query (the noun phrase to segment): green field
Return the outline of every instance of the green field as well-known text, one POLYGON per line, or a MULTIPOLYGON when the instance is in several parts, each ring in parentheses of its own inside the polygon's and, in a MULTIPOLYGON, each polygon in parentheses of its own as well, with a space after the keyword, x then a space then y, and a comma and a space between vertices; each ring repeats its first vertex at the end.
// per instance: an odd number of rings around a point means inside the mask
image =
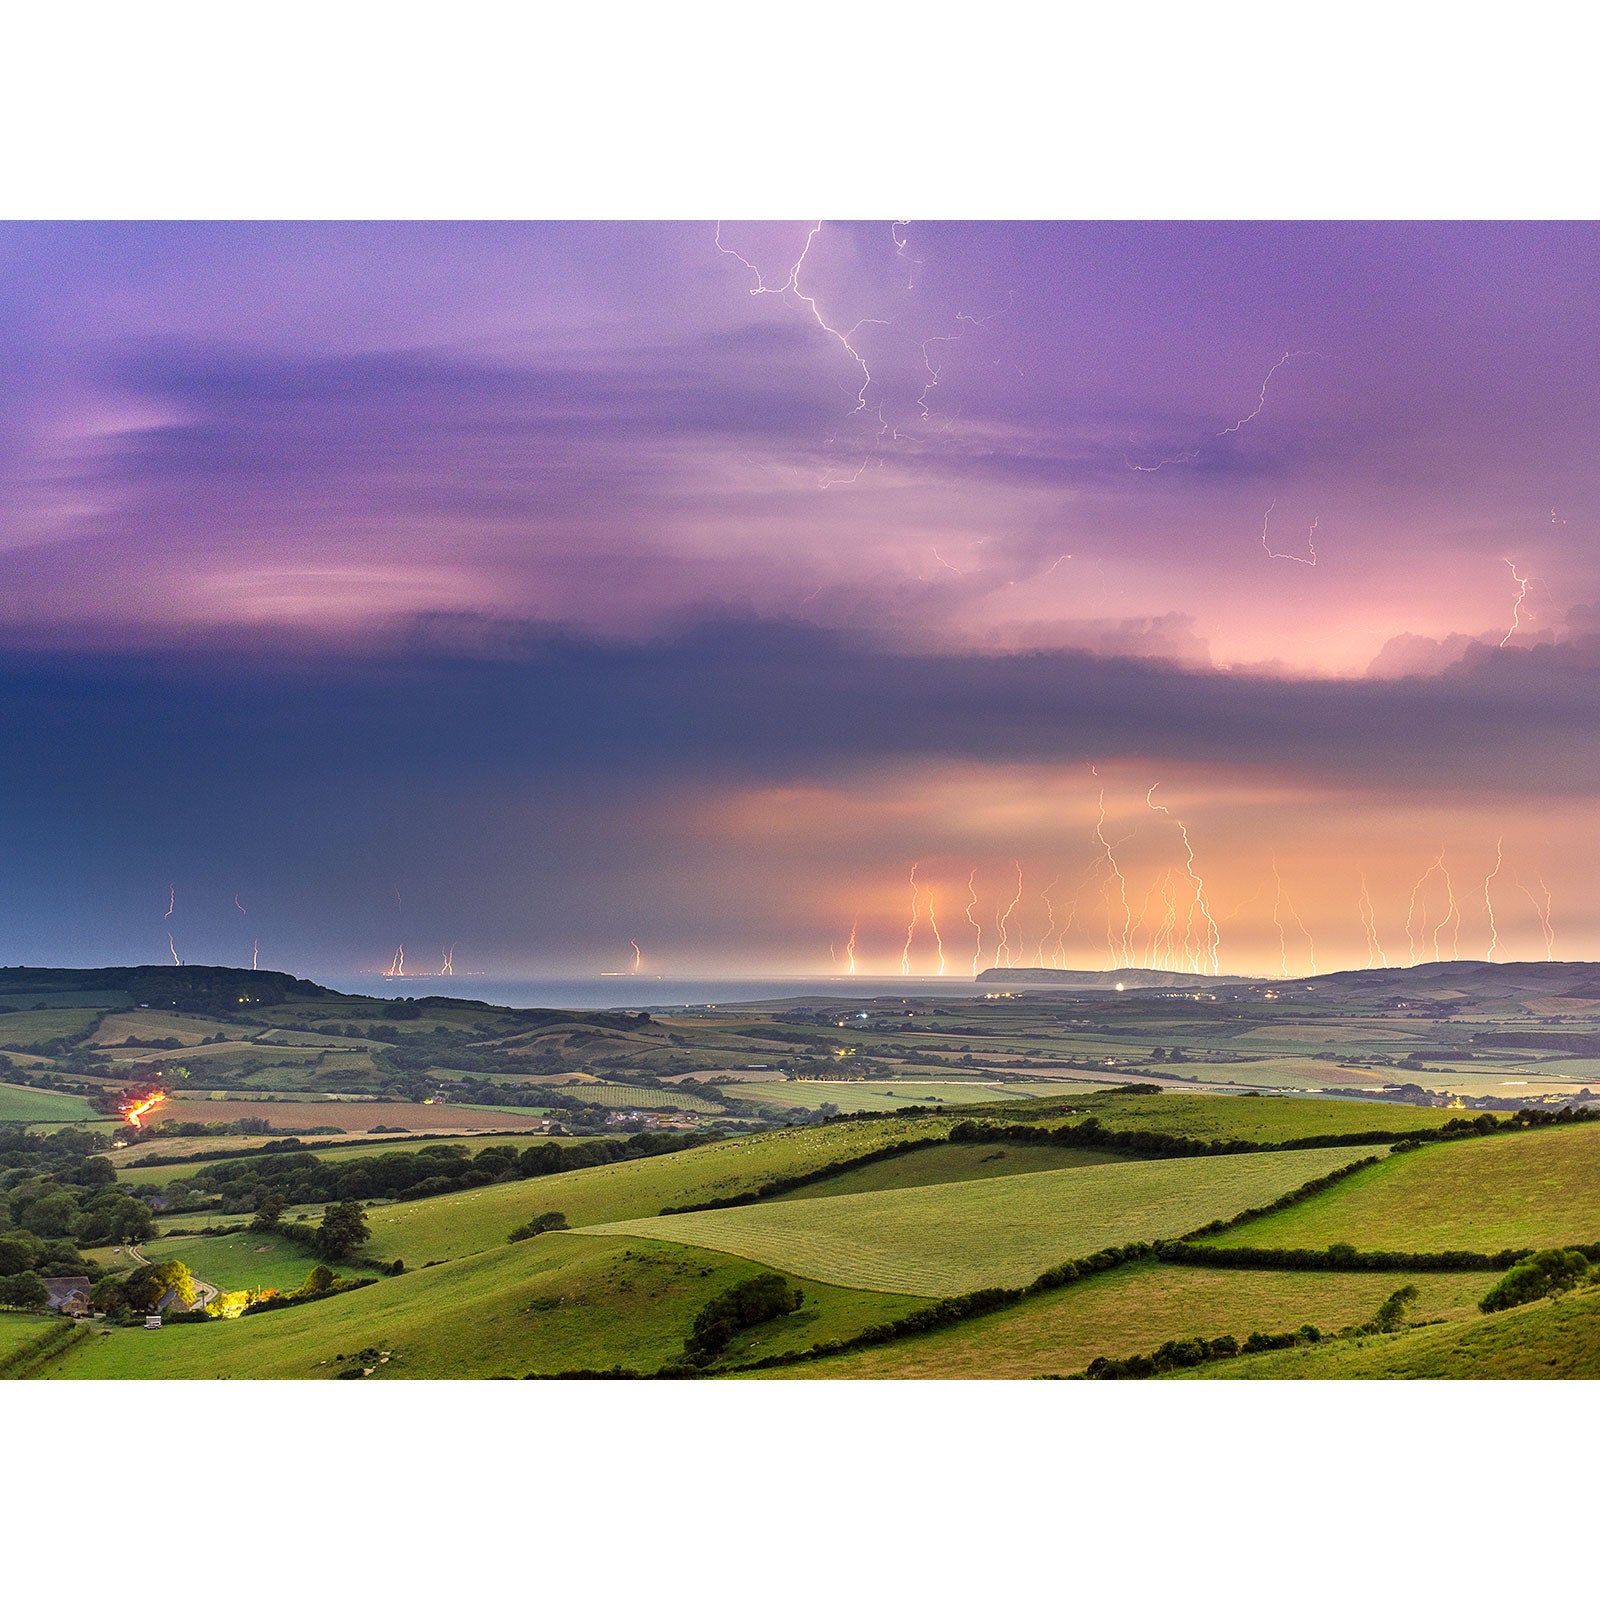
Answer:
POLYGON ((776 1369, 761 1376, 869 1379, 892 1378, 1028 1378, 1081 1372, 1096 1356, 1123 1357, 1150 1352, 1168 1339, 1233 1335, 1242 1341, 1250 1331, 1279 1332, 1310 1322, 1329 1332, 1368 1320, 1384 1298, 1407 1282, 1421 1291, 1409 1314, 1416 1320, 1477 1316, 1476 1303, 1497 1275, 1467 1273, 1395 1274, 1218 1270, 1140 1263, 1031 1298, 1001 1311, 942 1330, 800 1366, 776 1369))
POLYGON ((408 1262, 448 1259, 501 1244, 510 1230, 544 1211, 561 1211, 575 1227, 653 1213, 661 1209, 741 1194, 762 1182, 803 1174, 835 1161, 852 1158, 907 1138, 941 1133, 935 1119, 918 1119, 914 1126, 890 1118, 880 1122, 844 1123, 751 1135, 662 1156, 507 1183, 424 1200, 396 1203, 372 1211, 370 1252, 381 1258, 401 1257, 408 1262))
POLYGON ((1289 1210, 1240 1226, 1213 1242, 1265 1247, 1320 1248, 1340 1242, 1371 1249, 1499 1251, 1512 1248, 1587 1243, 1600 1240, 1600 1194, 1593 1181, 1600 1159, 1600 1125, 1588 1124, 1433 1145, 1396 1156, 1289 1210))
MULTIPOLYGON (((299 1289, 318 1260, 304 1247, 282 1236, 245 1231, 221 1236, 159 1237, 140 1246, 141 1251, 152 1263, 176 1259, 188 1266, 192 1274, 225 1290, 252 1290, 260 1288, 299 1289)), ((370 1276, 371 1272, 341 1269, 345 1275, 370 1276)))
POLYGON ((1373 1336, 1216 1363, 1180 1376, 1238 1379, 1600 1379, 1600 1290, 1589 1289, 1503 1312, 1387 1336, 1373 1336))
POLYGON ((598 1084, 576 1084, 565 1087, 562 1092, 571 1098, 604 1107, 622 1109, 681 1109, 713 1114, 724 1109, 720 1105, 696 1094, 690 1089, 661 1089, 602 1083, 598 1084))
POLYGON ((927 1185, 1122 1162, 1130 1158, 1108 1151, 1044 1145, 1040 1146, 964 1143, 938 1145, 893 1157, 802 1186, 765 1203, 918 1187, 927 1185))
MULTIPOLYGON (((236 1320, 97 1333, 47 1372, 52 1378, 335 1377, 348 1357, 370 1345, 393 1355, 375 1371, 381 1377, 503 1377, 621 1364, 650 1370, 677 1357, 698 1310, 708 1299, 752 1274, 747 1262, 666 1244, 554 1234, 465 1260, 404 1275, 324 1301, 236 1320)), ((802 1282, 805 1302, 797 1313, 744 1336, 729 1353, 733 1360, 807 1346, 819 1339, 849 1337, 865 1326, 903 1313, 921 1302, 802 1282)))
POLYGON ((919 1082, 915 1077, 877 1082, 831 1082, 807 1080, 770 1084, 747 1085, 724 1090, 733 1098, 813 1110, 831 1103, 841 1112, 900 1109, 910 1105, 968 1106, 1015 1098, 1061 1095, 1067 1087, 1059 1082, 1041 1081, 1037 1087, 1027 1084, 970 1083, 959 1080, 919 1082))
POLYGON ((1127 1163, 763 1205, 608 1223, 590 1231, 672 1240, 728 1252, 810 1278, 862 1288, 934 1296, 958 1294, 982 1287, 1023 1285, 1048 1268, 1115 1244, 1177 1237, 1208 1222, 1267 1202, 1351 1161, 1349 1151, 1314 1150, 1127 1163))
MULTIPOLYGON (((597 1136, 567 1137, 543 1134, 508 1133, 492 1135, 446 1136, 427 1138, 390 1139, 379 1136, 354 1144, 340 1144, 328 1149, 311 1140, 305 1141, 308 1151, 329 1162, 364 1159, 395 1152, 410 1153, 442 1146, 473 1156, 484 1148, 510 1148, 520 1151, 532 1146, 550 1143, 577 1145, 597 1136)), ((228 1152, 226 1142, 217 1138, 195 1140, 194 1144, 223 1152, 208 1159, 144 1167, 123 1165, 118 1176, 124 1184, 146 1183, 163 1186, 177 1178, 191 1182, 199 1171, 222 1162, 246 1158, 261 1151, 262 1137, 254 1136, 242 1140, 238 1152, 228 1152)))
MULTIPOLYGON (((1306 1137, 1352 1134, 1370 1130, 1402 1132, 1438 1127, 1460 1113, 1400 1105, 1336 1099, 1217 1093, 1199 1094, 1172 1092, 1150 1095, 1113 1090, 1062 1098, 1060 1105, 1080 1108, 1111 1129, 1146 1129, 1200 1139, 1244 1139, 1269 1144, 1306 1137)), ((999 1114, 1035 1120, 1043 1106, 1021 1111, 1008 1107, 999 1114)))
POLYGON ((0 1049, 14 1048, 26 1050, 35 1045, 76 1035, 91 1027, 100 1013, 92 1009, 72 1008, 64 1009, 22 1011, 0 1014, 0 1049))
POLYGON ((20 1122, 34 1124, 94 1121, 104 1118, 84 1098, 57 1092, 0 1083, 0 1122, 20 1122))
POLYGON ((29 1344, 58 1325, 57 1317, 22 1312, 4 1311, 0 1313, 0 1360, 4 1360, 17 1350, 29 1344))

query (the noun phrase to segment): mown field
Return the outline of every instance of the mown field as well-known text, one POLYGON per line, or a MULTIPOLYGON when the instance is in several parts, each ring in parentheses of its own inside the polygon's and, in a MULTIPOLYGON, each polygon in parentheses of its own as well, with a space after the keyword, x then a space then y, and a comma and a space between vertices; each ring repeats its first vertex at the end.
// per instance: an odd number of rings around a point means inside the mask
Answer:
POLYGON ((1600 1190, 1594 1179, 1600 1167, 1600 1125, 1589 1124, 1480 1138, 1429 1146, 1395 1156, 1290 1210, 1245 1224, 1209 1242, 1269 1247, 1318 1248, 1341 1242, 1368 1249, 1497 1251, 1512 1248, 1595 1242, 1600 1239, 1600 1190))
POLYGON ((85 1098, 62 1093, 0 1083, 0 1122, 20 1122, 34 1124, 76 1122, 100 1120, 103 1114, 95 1110, 85 1098))
MULTIPOLYGON (((170 1326, 153 1335, 142 1329, 100 1331, 48 1371, 48 1376, 67 1378, 333 1378, 364 1347, 392 1353, 374 1372, 379 1377, 505 1377, 620 1364, 650 1370, 678 1357, 696 1314, 708 1299, 751 1276, 748 1263, 712 1253, 660 1243, 555 1234, 389 1280, 327 1300, 221 1323, 170 1326)), ((807 1346, 819 1339, 849 1337, 865 1326, 901 1314, 922 1302, 902 1297, 865 1294, 824 1284, 800 1284, 806 1300, 797 1314, 743 1336, 730 1353, 732 1359, 807 1346)))
POLYGON ((1114 1244, 1176 1237, 1210 1221, 1265 1203, 1350 1162, 1348 1150, 1315 1150, 1127 1163, 739 1208, 667 1217, 645 1217, 598 1226, 593 1232, 665 1239, 720 1250, 815 1279, 866 1289, 938 1296, 992 1286, 1020 1286, 1050 1267, 1114 1244))
POLYGON ((1233 1335, 1242 1341, 1252 1331, 1279 1332, 1310 1323, 1330 1332, 1369 1320, 1381 1301, 1404 1284, 1415 1284, 1421 1296, 1408 1313, 1417 1321, 1478 1316, 1476 1304, 1497 1275, 1477 1273, 1396 1274, 1219 1270, 1139 1263, 1025 1300, 1004 1310, 938 1331, 790 1368, 778 1368, 758 1376, 857 1379, 948 1378, 1028 1378, 1079 1373, 1097 1356, 1124 1357, 1147 1353, 1169 1339, 1233 1335))

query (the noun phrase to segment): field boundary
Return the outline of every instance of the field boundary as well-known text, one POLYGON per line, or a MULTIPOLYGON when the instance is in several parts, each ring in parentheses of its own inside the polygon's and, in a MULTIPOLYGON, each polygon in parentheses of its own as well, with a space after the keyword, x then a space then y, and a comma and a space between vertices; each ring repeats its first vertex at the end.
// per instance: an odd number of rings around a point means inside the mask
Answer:
POLYGON ((11 1352, 0 1364, 0 1380, 22 1380, 32 1378, 64 1356, 92 1332, 88 1325, 68 1319, 61 1319, 41 1332, 39 1337, 11 1352))
MULTIPOLYGON (((1017 1288, 985 1288, 942 1299, 892 1321, 870 1326, 849 1339, 828 1341, 799 1351, 784 1352, 749 1362, 708 1370, 670 1364, 653 1373, 617 1368, 609 1371, 582 1369, 550 1374, 527 1373, 528 1378, 583 1378, 708 1377, 803 1364, 933 1331, 995 1312, 1031 1297, 1137 1261, 1161 1259, 1166 1242, 1157 1240, 1108 1247, 1087 1257, 1065 1262, 1046 1270, 1028 1285, 1017 1288)), ((1267 1208, 1251 1208, 1242 1218, 1297 1202, 1382 1158, 1370 1156, 1302 1185, 1267 1208)), ((1234 1225, 1233 1219, 1207 1224, 1201 1233, 1234 1225)))
POLYGON ((677 1207, 663 1207, 658 1216, 679 1215, 711 1210, 733 1208, 750 1204, 855 1170, 882 1160, 950 1142, 945 1136, 930 1136, 925 1138, 902 1141, 853 1157, 832 1162, 806 1172, 772 1180, 752 1190, 677 1207))

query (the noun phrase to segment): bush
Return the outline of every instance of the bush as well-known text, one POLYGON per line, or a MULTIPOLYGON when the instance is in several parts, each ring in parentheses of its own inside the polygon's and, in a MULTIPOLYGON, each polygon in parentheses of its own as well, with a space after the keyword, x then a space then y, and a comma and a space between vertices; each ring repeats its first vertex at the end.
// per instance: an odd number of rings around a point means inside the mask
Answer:
POLYGON ((1480 1310, 1486 1313, 1506 1309, 1560 1293, 1574 1285, 1587 1275, 1589 1268, 1588 1258, 1579 1250, 1546 1249, 1537 1252, 1511 1269, 1480 1302, 1480 1310))
POLYGON ((563 1213, 553 1211, 538 1215, 528 1223, 517 1228, 508 1235, 508 1242, 519 1242, 550 1231, 563 1231, 569 1229, 569 1223, 563 1213))
POLYGON ((712 1299, 700 1312, 685 1343, 685 1355, 695 1366, 707 1365, 723 1352, 738 1333, 799 1309, 803 1299, 802 1291, 779 1273, 765 1273, 749 1279, 712 1299))

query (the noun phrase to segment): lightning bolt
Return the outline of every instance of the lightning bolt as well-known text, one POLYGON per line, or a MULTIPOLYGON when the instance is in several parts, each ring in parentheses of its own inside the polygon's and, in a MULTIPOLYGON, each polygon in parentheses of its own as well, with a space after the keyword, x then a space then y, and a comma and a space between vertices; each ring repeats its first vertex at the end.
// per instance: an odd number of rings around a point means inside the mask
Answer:
POLYGON ((1273 919, 1280 943, 1280 974, 1285 979, 1289 978, 1286 935, 1281 916, 1283 893, 1282 883, 1274 852, 1271 856, 1271 865, 1275 889, 1273 909, 1273 919))
POLYGON ((911 918, 908 924, 900 965, 902 976, 910 976, 910 954, 914 933, 920 919, 920 904, 921 896, 916 879, 919 863, 913 862, 910 872, 911 902, 911 918))
POLYGON ((1191 924, 1196 911, 1206 924, 1203 941, 1191 951, 1190 937, 1187 928, 1185 938, 1185 958, 1194 972, 1202 973, 1208 965, 1213 975, 1220 974, 1220 929, 1213 915, 1204 882, 1196 869, 1194 852, 1186 824, 1172 813, 1166 805, 1152 800, 1159 781, 1150 786, 1147 796, 1147 808, 1165 815, 1177 826, 1186 855, 1185 869, 1192 898, 1190 913, 1191 924))
POLYGON ((1270 558, 1285 560, 1313 567, 1319 563, 1314 543, 1314 536, 1320 521, 1319 515, 1308 528, 1308 557, 1303 557, 1285 552, 1279 552, 1272 549, 1269 540, 1269 528, 1270 516, 1277 503, 1275 498, 1264 515, 1261 539, 1262 547, 1270 558))
POLYGON ((1538 918, 1546 952, 1545 960, 1554 960, 1554 931, 1551 916, 1551 894, 1541 875, 1537 880, 1544 897, 1543 906, 1530 890, 1518 880, 1518 886, 1529 899, 1538 918))
POLYGON ((857 974, 856 951, 856 946, 859 917, 858 913, 853 920, 849 938, 845 948, 848 975, 853 976, 857 974))
POLYGON ((1280 908, 1285 908, 1307 944, 1310 975, 1315 976, 1318 970, 1312 936, 1295 908, 1292 900, 1283 886, 1274 852, 1271 859, 1275 889, 1274 920, 1280 938, 1281 976, 1286 978, 1290 976, 1287 959, 1286 933, 1280 913, 1280 908))
POLYGON ((630 943, 633 953, 631 972, 636 975, 642 970, 642 953, 636 941, 630 939, 630 943))
POLYGON ((453 944, 442 952, 440 976, 453 976, 453 958, 454 946, 453 944))
POLYGON ((1281 368, 1293 359, 1308 356, 1322 358, 1320 351, 1287 351, 1269 370, 1262 383, 1255 408, 1248 414, 1219 432, 1216 437, 1220 438, 1237 433, 1246 425, 1258 418, 1265 405, 1271 380, 1281 368))
POLYGON ((252 956, 252 971, 258 970, 259 950, 259 946, 258 941, 253 941, 252 956))
POLYGON ((1046 886, 1040 895, 1047 913, 1048 923, 1047 928, 1037 944, 1035 966, 1042 968, 1046 965, 1045 954, 1046 945, 1056 930, 1056 917, 1051 895, 1059 879, 1059 875, 1046 886))
POLYGON ((183 964, 176 951, 172 935, 169 931, 168 935, 169 943, 169 948, 174 965, 180 966, 183 964))
MULTIPOLYGON (((1095 830, 1095 836, 1104 853, 1104 860, 1117 887, 1123 914, 1123 931, 1117 944, 1111 924, 1108 898, 1108 946, 1114 968, 1131 967, 1134 963, 1132 945, 1132 912, 1127 896, 1126 880, 1116 860, 1112 846, 1105 834, 1106 813, 1104 799, 1104 784, 1098 789, 1098 818, 1095 830)), ((1098 780, 1097 768, 1091 765, 1091 774, 1098 780)))
POLYGON ((404 950, 402 944, 397 949, 391 961, 391 965, 384 975, 391 979, 404 977, 404 950))
POLYGON ((863 318, 846 332, 831 325, 818 307, 815 297, 807 294, 801 289, 799 280, 813 244, 824 225, 820 220, 812 225, 799 255, 790 268, 784 281, 775 288, 767 284, 761 271, 743 255, 722 243, 720 220, 716 225, 715 244, 719 252, 733 257, 750 270, 757 282, 749 292, 753 296, 771 294, 779 296, 789 293, 806 306, 817 326, 840 345, 859 369, 862 379, 852 416, 865 409, 872 376, 867 363, 851 341, 855 333, 865 324, 887 325, 885 319, 863 318))
POLYGON ((240 902, 237 893, 233 898, 233 903, 236 909, 243 915, 247 914, 245 909, 240 902))
POLYGON ((1012 900, 1003 910, 999 910, 997 921, 998 943, 996 953, 996 966, 1007 966, 1012 965, 1008 931, 1009 918, 1015 913, 1023 895, 1023 875, 1019 860, 1014 860, 1013 865, 1017 875, 1016 890, 1012 900))
POLYGON ((1515 565, 1510 558, 1502 558, 1510 569, 1513 579, 1518 585, 1518 591, 1514 599, 1511 625, 1499 642, 1499 648, 1504 648, 1519 629, 1523 620, 1522 607, 1532 580, 1518 573, 1515 565))
POLYGON ((163 920, 170 918, 175 910, 175 886, 169 885, 169 906, 167 910, 164 914, 163 920))
POLYGON ((1162 470, 1165 466, 1175 464, 1189 464, 1195 461, 1200 453, 1196 450, 1188 450, 1162 459, 1151 465, 1136 464, 1124 453, 1124 464, 1136 472, 1156 472, 1162 470))
POLYGON ((975 885, 976 867, 969 876, 969 900, 965 909, 966 920, 975 929, 976 935, 974 954, 972 964, 972 978, 976 979, 980 966, 983 938, 983 928, 974 914, 978 901, 975 885))
POLYGON ((1496 860, 1493 868, 1486 876, 1483 883, 1483 892, 1485 908, 1490 928, 1490 940, 1486 954, 1486 961, 1493 962, 1498 940, 1498 933, 1491 895, 1490 885, 1501 869, 1503 858, 1503 836, 1497 839, 1496 852, 1496 860))
POLYGON ((1378 937, 1374 908, 1364 873, 1360 879, 1361 893, 1359 907, 1368 946, 1366 969, 1370 970, 1377 964, 1387 969, 1389 964, 1378 937))
POLYGON ((946 959, 941 935, 936 921, 933 890, 929 887, 926 898, 926 912, 931 931, 935 940, 938 965, 938 976, 943 977, 946 972, 946 959))
POLYGON ((930 547, 935 561, 959 577, 964 577, 966 574, 945 559, 940 553, 936 547, 930 547))
POLYGON ((1453 883, 1444 861, 1443 848, 1435 864, 1443 878, 1446 896, 1446 913, 1433 930, 1434 960, 1442 960, 1440 939, 1443 930, 1454 922, 1454 943, 1452 959, 1459 959, 1459 934, 1461 918, 1453 890, 1453 883))

